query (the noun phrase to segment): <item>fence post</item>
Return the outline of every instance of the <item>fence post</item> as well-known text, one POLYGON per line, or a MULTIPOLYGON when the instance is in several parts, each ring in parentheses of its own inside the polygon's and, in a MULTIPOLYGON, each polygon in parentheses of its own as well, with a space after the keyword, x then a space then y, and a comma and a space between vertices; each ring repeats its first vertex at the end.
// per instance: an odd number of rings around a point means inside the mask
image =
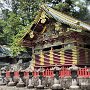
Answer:
POLYGON ((84 78, 85 74, 85 68, 82 68, 82 75, 84 78))
POLYGON ((19 72, 17 71, 14 72, 14 77, 18 78, 19 76, 19 72))
POLYGON ((46 72, 46 76, 49 76, 49 69, 47 67, 46 72))
POLYGON ((65 73, 65 67, 63 65, 62 70, 62 77, 66 76, 64 75, 65 73))
POLYGON ((6 71, 6 77, 10 77, 10 71, 6 71))
POLYGON ((87 79, 88 74, 87 76, 87 67, 85 65, 85 76, 87 79))
POLYGON ((36 76, 37 78, 37 74, 36 71, 33 72, 35 78, 36 76))
MULTIPOLYGON (((88 71, 88 76, 90 79, 90 71, 88 71)), ((90 68, 87 69, 90 70, 90 68)))

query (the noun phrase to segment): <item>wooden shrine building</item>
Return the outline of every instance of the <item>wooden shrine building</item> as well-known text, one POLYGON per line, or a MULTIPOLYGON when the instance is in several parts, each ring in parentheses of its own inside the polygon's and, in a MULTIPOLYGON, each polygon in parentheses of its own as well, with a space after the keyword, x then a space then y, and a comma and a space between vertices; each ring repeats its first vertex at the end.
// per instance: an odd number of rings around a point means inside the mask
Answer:
POLYGON ((32 64, 34 67, 38 67, 42 66, 45 67, 54 66, 56 64, 60 66, 65 65, 73 65, 71 64, 80 65, 90 65, 90 25, 87 24, 72 17, 65 14, 61 12, 59 12, 51 8, 46 5, 42 5, 38 13, 38 14, 35 19, 32 23, 30 27, 30 30, 24 36, 21 41, 21 44, 26 47, 32 48, 32 64))

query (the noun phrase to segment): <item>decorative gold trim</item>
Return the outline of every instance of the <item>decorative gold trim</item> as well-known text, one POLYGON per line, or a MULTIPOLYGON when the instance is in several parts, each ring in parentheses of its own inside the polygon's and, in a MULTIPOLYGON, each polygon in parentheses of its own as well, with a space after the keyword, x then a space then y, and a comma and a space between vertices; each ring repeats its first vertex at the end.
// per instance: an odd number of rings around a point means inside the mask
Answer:
POLYGON ((46 29, 46 26, 44 26, 43 31, 42 29, 41 33, 42 35, 45 31, 46 29))
POLYGON ((32 31, 31 28, 33 25, 34 24, 38 22, 39 22, 41 14, 42 14, 42 10, 40 10, 37 16, 36 16, 34 21, 28 26, 27 25, 28 30, 27 31, 19 41, 19 43, 22 42, 23 39, 26 35, 27 34, 31 32, 32 31))
POLYGON ((44 55, 42 51, 41 52, 39 56, 40 56, 40 65, 44 65, 44 55))
POLYGON ((64 51, 60 49, 60 64, 63 65, 65 64, 65 58, 64 51))
POLYGON ((54 63, 53 59, 54 61, 53 56, 53 52, 52 48, 51 48, 49 56, 50 56, 50 61, 49 62, 50 64, 54 64, 54 63))

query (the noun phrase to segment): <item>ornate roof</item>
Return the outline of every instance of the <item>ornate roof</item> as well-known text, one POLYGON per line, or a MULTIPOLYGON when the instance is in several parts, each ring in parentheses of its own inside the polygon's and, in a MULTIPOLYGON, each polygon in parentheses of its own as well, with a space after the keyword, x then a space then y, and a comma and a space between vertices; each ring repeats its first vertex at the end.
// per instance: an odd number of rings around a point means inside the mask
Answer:
POLYGON ((72 27, 85 29, 90 30, 90 25, 87 24, 79 20, 72 17, 61 12, 55 10, 51 8, 46 5, 42 5, 41 7, 44 11, 50 15, 57 21, 61 23, 64 23, 71 26, 72 27))
MULTIPOLYGON (((78 29, 90 31, 90 25, 83 22, 70 16, 58 11, 53 9, 50 7, 46 5, 41 5, 40 12, 39 10, 38 14, 35 19, 30 26, 30 28, 28 32, 22 37, 21 41, 22 43, 22 38, 24 43, 28 42, 29 43, 27 44, 32 46, 30 42, 27 41, 29 40, 25 40, 25 38, 27 35, 30 41, 36 40, 39 36, 39 32, 41 35, 44 31, 46 27, 45 28, 45 23, 46 19, 45 21, 46 17, 48 19, 48 18, 52 18, 59 23, 62 23, 68 25, 73 28, 78 29), (37 32, 33 32, 36 30, 34 30, 36 27, 37 32), (41 28, 41 32, 40 30, 41 28)), ((48 20, 46 21, 48 22, 48 20)))

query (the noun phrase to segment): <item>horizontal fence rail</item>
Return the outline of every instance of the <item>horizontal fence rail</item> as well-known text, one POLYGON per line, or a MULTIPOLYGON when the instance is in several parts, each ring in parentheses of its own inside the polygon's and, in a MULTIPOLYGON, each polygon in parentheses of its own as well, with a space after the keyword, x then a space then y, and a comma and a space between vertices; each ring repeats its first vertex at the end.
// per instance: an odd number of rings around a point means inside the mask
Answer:
MULTIPOLYGON (((81 68, 77 71, 78 77, 89 78, 90 76, 90 71, 87 70, 90 68, 81 68)), ((62 67, 62 69, 61 69, 59 74, 61 78, 68 77, 72 76, 71 75, 70 69, 69 71, 67 68, 68 67, 62 67)), ((54 77, 53 71, 50 70, 50 68, 46 68, 44 72, 43 71, 43 76, 46 77, 54 77)), ((39 72, 34 71, 33 74, 34 78, 35 77, 39 76, 39 72)), ((19 77, 19 72, 17 71, 14 72, 14 77, 19 77)), ((24 77, 28 77, 29 75, 29 73, 28 72, 24 72, 24 77)), ((10 71, 7 71, 6 73, 6 77, 10 77, 10 71)))

